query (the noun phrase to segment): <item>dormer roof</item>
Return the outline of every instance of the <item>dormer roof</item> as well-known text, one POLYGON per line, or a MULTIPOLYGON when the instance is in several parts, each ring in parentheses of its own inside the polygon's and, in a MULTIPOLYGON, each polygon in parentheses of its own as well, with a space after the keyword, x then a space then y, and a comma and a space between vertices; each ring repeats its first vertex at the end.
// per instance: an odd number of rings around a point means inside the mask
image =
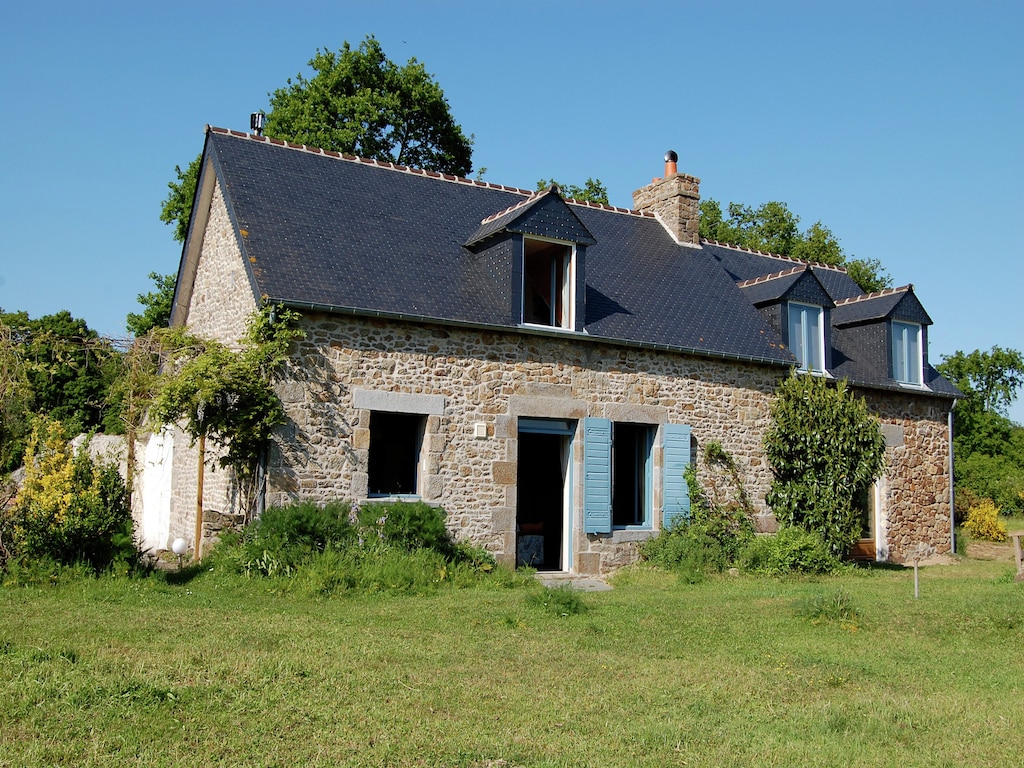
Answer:
POLYGON ((761 306, 771 303, 792 300, 809 303, 828 308, 832 308, 835 304, 809 264, 803 264, 774 273, 757 277, 740 282, 738 286, 755 306, 761 306))
POLYGON ((874 293, 844 299, 836 303, 836 309, 833 314, 833 323, 840 328, 860 323, 892 319, 919 323, 923 325, 931 325, 932 321, 914 293, 913 285, 909 284, 900 288, 888 289, 874 293))
POLYGON ((482 220, 479 227, 466 241, 466 246, 473 248, 499 232, 512 232, 543 237, 586 245, 594 244, 594 237, 562 197, 557 186, 552 186, 482 220))

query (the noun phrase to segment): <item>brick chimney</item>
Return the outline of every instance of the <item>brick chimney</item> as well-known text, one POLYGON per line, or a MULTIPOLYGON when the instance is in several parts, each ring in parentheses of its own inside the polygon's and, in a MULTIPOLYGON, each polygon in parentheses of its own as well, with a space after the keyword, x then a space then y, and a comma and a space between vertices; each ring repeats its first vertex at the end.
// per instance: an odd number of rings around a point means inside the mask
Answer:
POLYGON ((678 155, 671 150, 665 154, 665 173, 664 178, 652 180, 651 184, 633 192, 634 207, 637 211, 654 213, 676 241, 682 244, 699 245, 699 189, 700 179, 677 171, 678 155))

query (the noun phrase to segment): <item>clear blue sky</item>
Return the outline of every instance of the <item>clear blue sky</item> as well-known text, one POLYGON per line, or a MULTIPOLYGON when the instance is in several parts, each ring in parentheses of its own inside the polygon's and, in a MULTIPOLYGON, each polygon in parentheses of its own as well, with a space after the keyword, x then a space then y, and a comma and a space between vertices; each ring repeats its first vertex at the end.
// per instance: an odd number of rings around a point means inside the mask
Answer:
MULTIPOLYGON (((675 148, 681 170, 702 178, 701 196, 756 205, 769 200, 785 201, 807 226, 820 218, 853 256, 880 259, 899 286, 911 282, 935 322, 930 332, 931 361, 959 349, 1024 348, 1024 43, 1024 2, 897 2, 584 2, 262 2, 46 2, 6 4, 0 29, 0 308, 40 315, 67 309, 103 334, 121 335, 137 294, 151 289, 147 273, 176 271, 181 249, 157 215, 176 164, 184 166, 201 150, 205 123, 247 131, 249 112, 268 107, 267 94, 301 71, 318 47, 334 49, 374 33, 392 60, 420 59, 443 87, 457 121, 475 137, 474 164, 491 181, 530 188, 542 177, 580 184, 591 175, 606 183, 613 205, 631 206, 631 192, 662 172, 662 153, 675 148)), ((1011 415, 1024 423, 1024 403, 1019 399, 1011 415)))

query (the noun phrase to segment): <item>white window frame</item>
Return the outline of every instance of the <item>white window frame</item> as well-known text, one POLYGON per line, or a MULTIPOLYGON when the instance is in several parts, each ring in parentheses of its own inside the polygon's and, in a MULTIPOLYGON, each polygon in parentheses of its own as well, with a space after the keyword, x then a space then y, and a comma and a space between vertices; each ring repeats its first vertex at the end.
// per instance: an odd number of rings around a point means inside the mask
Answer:
POLYGON ((547 329, 571 331, 575 330, 575 321, 576 243, 550 238, 531 235, 523 237, 522 257, 523 255, 522 296, 520 308, 520 316, 523 320, 523 325, 547 329), (568 258, 561 271, 561 275, 556 274, 555 264, 553 260, 550 278, 549 298, 554 296, 557 289, 556 281, 561 280, 561 293, 562 311, 560 317, 555 317, 556 308, 552 301, 549 323, 534 323, 526 320, 526 303, 528 287, 527 262, 527 248, 529 242, 539 242, 559 245, 568 249, 568 258))
POLYGON ((790 351, 798 358, 798 370, 818 374, 825 374, 825 359, 824 308, 818 305, 814 305, 797 302, 788 302, 787 337, 790 351), (816 347, 817 353, 816 365, 812 366, 807 359, 807 350, 812 343, 816 347), (794 341, 794 315, 799 316, 799 339, 794 341), (816 328, 808 328, 807 317, 814 317, 816 328))
POLYGON ((891 322, 892 375, 893 379, 902 385, 917 387, 923 387, 923 332, 921 324, 895 320, 891 322))

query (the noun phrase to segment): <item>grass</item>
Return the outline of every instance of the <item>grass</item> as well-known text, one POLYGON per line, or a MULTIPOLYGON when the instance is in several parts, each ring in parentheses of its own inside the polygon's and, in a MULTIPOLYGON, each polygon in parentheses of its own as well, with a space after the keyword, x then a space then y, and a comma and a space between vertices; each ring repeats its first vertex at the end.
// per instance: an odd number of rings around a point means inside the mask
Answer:
POLYGON ((441 590, 424 596, 368 595, 320 599, 291 590, 283 580, 251 579, 202 569, 183 578, 78 578, 52 585, 0 589, 0 766, 446 766, 466 768, 580 766, 985 766, 1018 764, 1024 731, 1024 693, 1020 657, 1024 641, 1024 584, 1014 583, 1008 561, 967 562, 921 570, 921 599, 913 600, 913 571, 890 568, 860 569, 820 580, 722 576, 692 586, 660 571, 634 569, 618 575, 614 591, 568 596, 536 587, 441 590))

